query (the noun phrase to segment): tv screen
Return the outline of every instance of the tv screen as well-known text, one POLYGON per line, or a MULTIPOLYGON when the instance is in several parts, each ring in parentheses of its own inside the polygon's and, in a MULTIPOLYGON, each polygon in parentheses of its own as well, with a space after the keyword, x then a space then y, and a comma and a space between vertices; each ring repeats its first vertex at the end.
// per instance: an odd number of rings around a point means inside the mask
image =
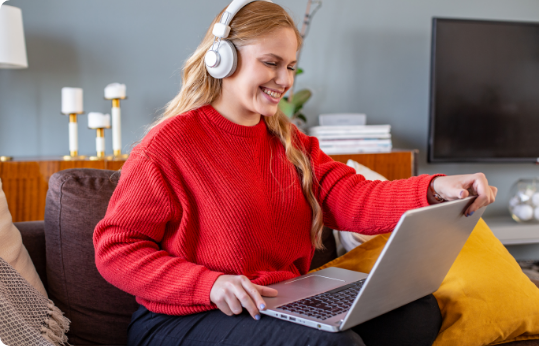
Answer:
POLYGON ((538 162, 539 154, 539 23, 465 20, 433 18, 432 36, 430 120, 428 162, 538 162))

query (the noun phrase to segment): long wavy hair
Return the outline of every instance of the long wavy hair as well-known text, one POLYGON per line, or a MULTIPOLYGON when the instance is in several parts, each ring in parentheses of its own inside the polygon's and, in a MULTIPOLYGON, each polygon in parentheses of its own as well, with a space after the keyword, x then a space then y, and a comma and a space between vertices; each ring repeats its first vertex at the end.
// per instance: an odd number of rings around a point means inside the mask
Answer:
MULTIPOLYGON (((222 80, 213 78, 206 70, 204 56, 213 44, 214 38, 212 31, 214 24, 219 21, 225 8, 215 18, 197 49, 188 59, 183 67, 182 86, 180 92, 167 104, 164 112, 155 122, 152 127, 171 117, 177 116, 211 103, 221 94, 222 80)), ((309 157, 304 150, 292 124, 287 116, 278 110, 276 114, 265 118, 266 125, 270 132, 280 140, 284 147, 287 159, 294 165, 301 179, 302 191, 312 210, 311 242, 318 250, 323 248, 321 237, 323 228, 323 219, 321 207, 315 197, 313 190, 313 181, 317 181, 314 176, 309 157)), ((248 44, 260 37, 280 28, 290 28, 294 30, 299 48, 303 42, 301 36, 289 14, 279 5, 264 1, 255 1, 242 8, 230 23, 231 29, 228 39, 238 48, 248 44)))

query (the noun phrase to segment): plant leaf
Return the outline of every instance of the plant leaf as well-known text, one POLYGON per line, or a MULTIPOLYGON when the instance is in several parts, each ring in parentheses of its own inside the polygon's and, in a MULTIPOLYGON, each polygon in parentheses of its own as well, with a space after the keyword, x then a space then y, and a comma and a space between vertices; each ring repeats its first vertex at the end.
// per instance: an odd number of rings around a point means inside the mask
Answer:
POLYGON ((303 106, 310 98, 312 96, 312 92, 310 90, 306 89, 302 89, 294 94, 292 99, 290 102, 294 105, 295 111, 299 110, 299 108, 303 106))
POLYGON ((295 75, 297 76, 305 72, 304 71, 304 70, 300 68, 297 68, 296 71, 295 75))
POLYGON ((283 98, 282 98, 279 103, 279 105, 278 105, 280 109, 287 117, 292 118, 295 112, 294 113, 295 108, 294 105, 283 98))
POLYGON ((296 117, 302 120, 306 123, 307 123, 307 120, 304 114, 300 113, 297 113, 295 117, 296 117))

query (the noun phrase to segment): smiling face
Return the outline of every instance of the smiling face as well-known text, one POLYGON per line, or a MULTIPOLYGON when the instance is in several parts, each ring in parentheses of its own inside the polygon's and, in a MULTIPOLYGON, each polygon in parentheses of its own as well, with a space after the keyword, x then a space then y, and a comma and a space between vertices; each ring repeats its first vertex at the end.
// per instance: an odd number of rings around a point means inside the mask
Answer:
POLYGON ((298 47, 297 38, 292 28, 279 28, 274 31, 238 48, 238 64, 236 72, 230 77, 223 79, 221 96, 212 104, 224 116, 237 123, 247 125, 254 125, 258 123, 261 115, 266 116, 273 116, 277 111, 279 101, 293 84, 296 66, 296 54, 298 47))

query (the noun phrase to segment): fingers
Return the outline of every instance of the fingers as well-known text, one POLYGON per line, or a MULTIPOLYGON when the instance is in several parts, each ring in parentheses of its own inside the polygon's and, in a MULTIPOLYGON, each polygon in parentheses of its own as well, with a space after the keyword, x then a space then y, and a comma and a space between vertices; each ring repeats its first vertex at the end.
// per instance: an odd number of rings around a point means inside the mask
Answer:
POLYGON ((257 289, 259 292, 261 296, 274 297, 278 295, 278 291, 275 289, 263 286, 258 285, 254 285, 257 289))
POLYGON ((470 177, 472 180, 472 187, 475 193, 478 197, 476 199, 468 209, 465 214, 466 216, 470 216, 477 210, 494 202, 497 192, 497 188, 488 185, 488 181, 483 173, 476 173, 470 177))
POLYGON ((264 310, 266 306, 261 294, 263 293, 269 296, 273 296, 277 295, 277 290, 253 284, 246 276, 221 275, 215 282, 210 293, 210 300, 224 313, 230 316, 242 313, 244 307, 254 319, 260 320, 260 310, 264 310))
POLYGON ((240 284, 242 285, 237 287, 236 295, 243 307, 247 309, 247 310, 254 319, 259 320, 260 318, 259 308, 261 309, 265 308, 265 304, 256 288, 246 276, 240 276, 240 284))

